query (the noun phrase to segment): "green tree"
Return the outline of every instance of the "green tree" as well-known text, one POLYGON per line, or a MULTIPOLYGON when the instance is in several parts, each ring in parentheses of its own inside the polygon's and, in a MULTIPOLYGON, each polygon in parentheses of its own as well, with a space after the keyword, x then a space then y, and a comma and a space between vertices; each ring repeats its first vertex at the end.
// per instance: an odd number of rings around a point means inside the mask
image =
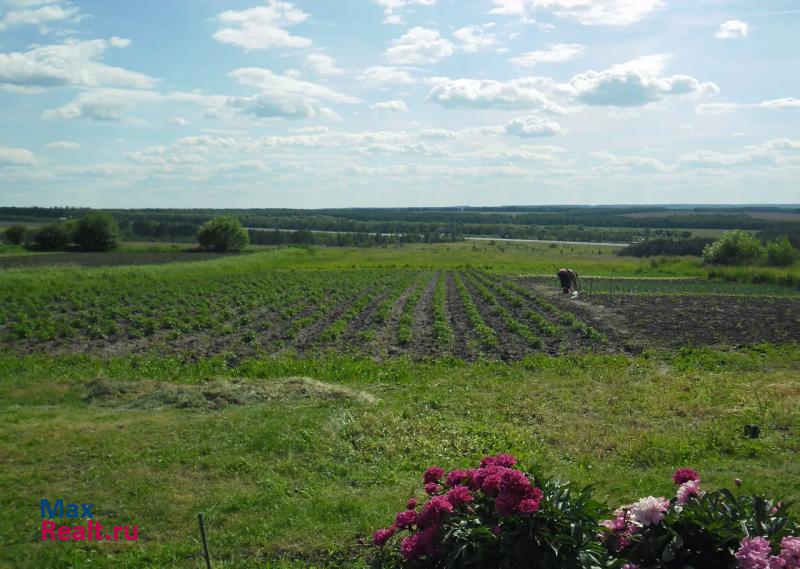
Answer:
POLYGON ((798 258, 798 252, 789 240, 787 236, 783 236, 769 243, 766 249, 768 265, 779 267, 784 267, 792 265, 798 258))
POLYGON ((19 245, 23 243, 28 230, 23 226, 14 225, 7 228, 4 233, 4 239, 9 243, 15 245, 19 245))
POLYGON ((231 251, 239 251, 247 247, 250 242, 249 235, 246 229, 242 227, 240 223, 236 218, 229 216, 221 216, 208 221, 202 225, 197 235, 198 241, 202 249, 211 250, 220 252, 231 251))
POLYGON ((54 223, 43 226, 34 232, 31 247, 38 250, 58 250, 66 248, 72 241, 72 233, 69 226, 65 223, 54 223))
POLYGON ((78 220, 73 238, 76 244, 84 251, 108 251, 117 247, 120 237, 118 224, 111 215, 97 212, 93 212, 85 215, 78 220))
POLYGON ((703 256, 705 264, 740 265, 751 263, 762 255, 763 249, 757 238, 742 230, 727 231, 717 240, 705 247, 703 251, 703 256))

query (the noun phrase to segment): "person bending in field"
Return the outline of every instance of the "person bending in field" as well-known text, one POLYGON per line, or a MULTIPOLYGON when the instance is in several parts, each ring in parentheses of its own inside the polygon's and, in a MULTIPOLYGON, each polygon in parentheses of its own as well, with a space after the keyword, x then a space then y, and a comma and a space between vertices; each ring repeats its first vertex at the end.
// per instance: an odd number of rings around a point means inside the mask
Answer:
POLYGON ((568 294, 578 290, 578 275, 576 271, 566 268, 561 268, 557 273, 562 288, 563 294, 568 294))

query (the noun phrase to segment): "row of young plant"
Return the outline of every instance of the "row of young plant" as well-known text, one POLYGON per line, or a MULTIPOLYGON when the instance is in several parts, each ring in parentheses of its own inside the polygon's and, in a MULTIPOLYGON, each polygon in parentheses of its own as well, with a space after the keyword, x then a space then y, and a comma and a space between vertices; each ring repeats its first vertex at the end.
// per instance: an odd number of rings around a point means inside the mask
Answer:
POLYGON ((422 273, 416 282, 411 292, 407 297, 397 324, 397 343, 402 346, 406 346, 410 344, 412 339, 414 326, 414 315, 417 306, 426 288, 426 283, 429 283, 432 278, 437 278, 429 273, 422 273))
POLYGON ((472 285, 483 300, 491 307, 491 311, 499 317, 509 331, 523 338, 530 347, 537 348, 541 348, 544 344, 543 340, 529 327, 525 324, 517 320, 513 315, 496 297, 493 291, 488 287, 484 283, 475 273, 465 273, 466 280, 472 285))
POLYGON ((507 288, 530 301, 542 310, 554 316, 559 322, 580 333, 585 337, 597 342, 607 343, 608 339, 602 332, 592 326, 581 321, 572 313, 558 308, 553 304, 546 300, 540 295, 509 279, 510 278, 493 275, 487 278, 491 279, 500 286, 507 288))
POLYGON ((372 534, 370 562, 375 569, 557 569, 800 569, 800 528, 785 503, 726 489, 707 491, 702 488, 698 472, 682 467, 673 474, 674 489, 671 496, 649 496, 613 509, 592 498, 591 487, 580 488, 521 469, 513 455, 486 456, 477 467, 446 471, 439 467, 429 467, 422 476, 424 493, 409 499, 390 525, 372 534))
POLYGON ((461 274, 457 273, 451 273, 455 286, 462 304, 473 330, 477 336, 480 344, 483 349, 494 350, 498 348, 499 344, 495 330, 485 322, 475 302, 464 283, 461 274))
POLYGON ((448 349, 454 345, 454 334, 450 322, 447 305, 447 282, 445 273, 439 273, 433 296, 433 336, 437 345, 444 349, 448 349))

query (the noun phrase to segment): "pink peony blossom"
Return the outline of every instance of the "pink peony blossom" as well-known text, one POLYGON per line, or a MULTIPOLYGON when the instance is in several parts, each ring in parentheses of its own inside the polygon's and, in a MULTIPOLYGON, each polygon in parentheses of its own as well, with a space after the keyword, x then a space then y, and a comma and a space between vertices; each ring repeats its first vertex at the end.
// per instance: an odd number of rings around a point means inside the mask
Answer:
POLYGON ((661 522, 665 516, 664 513, 670 505, 670 501, 662 497, 658 498, 651 496, 640 499, 640 500, 631 506, 631 511, 636 522, 644 526, 655 525, 661 522))
POLYGON ((700 479, 698 472, 690 468, 678 468, 673 475, 672 480, 676 485, 680 485, 685 483, 689 481, 699 481, 700 479))
POLYGON ((533 499, 524 499, 519 502, 518 509, 521 513, 532 514, 538 511, 540 506, 540 501, 533 499))
POLYGON ((429 501, 425 503, 421 511, 417 517, 417 523, 419 527, 424 528, 439 525, 445 515, 454 511, 454 507, 445 496, 433 496, 429 501))
POLYGON ((454 487, 458 485, 464 485, 473 490, 477 490, 479 488, 475 485, 475 481, 474 479, 477 471, 473 469, 455 469, 448 474, 446 479, 445 486, 450 487, 454 487))
POLYGON ((445 495, 448 500, 453 506, 457 506, 468 503, 473 501, 473 497, 466 486, 459 485, 454 487, 448 491, 445 495))
POLYGON ((398 513, 395 520, 395 524, 399 529, 407 528, 413 525, 417 520, 417 513, 412 510, 405 510, 398 513))
POLYGON ((738 569, 784 569, 786 566, 786 561, 780 557, 772 556, 769 542, 763 537, 759 536, 751 539, 746 537, 741 541, 739 550, 735 554, 738 569))
POLYGON ((380 529, 374 532, 373 537, 373 544, 377 546, 381 546, 385 545, 388 540, 396 533, 397 527, 393 526, 388 527, 390 528, 380 529))
POLYGON ((417 533, 404 538, 401 543, 401 554, 408 560, 414 560, 426 555, 430 557, 435 557, 436 553, 436 539, 438 532, 438 527, 430 527, 417 533))
POLYGON ((510 455, 506 454, 499 454, 497 455, 484 457, 480 465, 481 467, 498 466, 509 468, 514 467, 517 463, 516 458, 510 455))
POLYGON ((784 537, 781 541, 781 552, 779 556, 785 563, 784 568, 787 569, 800 569, 800 537, 784 537))
POLYGON ((425 492, 431 495, 438 493, 442 488, 442 486, 433 482, 429 482, 424 485, 424 488, 425 492))
POLYGON ((414 510, 418 504, 418 502, 415 498, 411 498, 407 501, 406 508, 406 509, 410 510, 414 510))
POLYGON ((426 469, 423 477, 425 483, 434 483, 438 482, 445 472, 443 468, 437 466, 433 466, 426 469))
POLYGON ((686 504, 690 498, 694 497, 698 498, 702 497, 703 493, 700 489, 700 480, 691 480, 682 484, 681 484, 677 491, 676 495, 677 503, 680 504, 686 504))

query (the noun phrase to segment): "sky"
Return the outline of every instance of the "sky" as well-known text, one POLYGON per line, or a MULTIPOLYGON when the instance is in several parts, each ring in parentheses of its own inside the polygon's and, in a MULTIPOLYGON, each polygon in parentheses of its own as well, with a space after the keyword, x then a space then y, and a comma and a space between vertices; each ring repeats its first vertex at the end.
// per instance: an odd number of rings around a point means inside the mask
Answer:
POLYGON ((794 0, 343 0, 0 0, 0 206, 295 208, 548 204, 796 203, 800 201, 800 2, 794 0))

